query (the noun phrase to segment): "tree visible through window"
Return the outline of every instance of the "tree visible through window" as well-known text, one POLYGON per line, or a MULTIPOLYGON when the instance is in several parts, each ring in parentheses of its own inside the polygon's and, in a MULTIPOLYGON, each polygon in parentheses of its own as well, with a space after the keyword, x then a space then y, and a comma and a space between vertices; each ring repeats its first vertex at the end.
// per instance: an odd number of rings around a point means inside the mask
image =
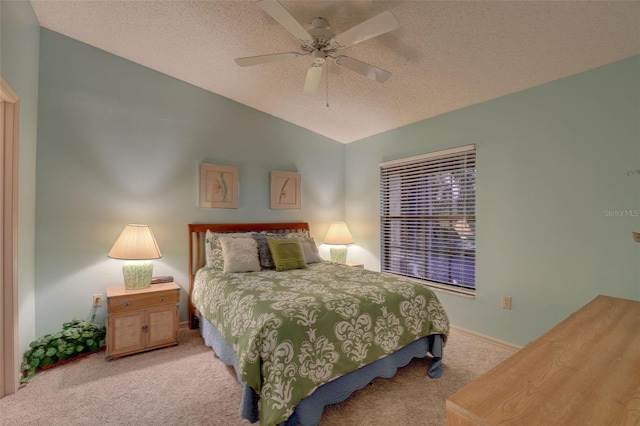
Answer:
POLYGON ((381 271, 411 277, 430 283, 467 292, 475 290, 475 222, 475 186, 476 180, 475 145, 462 147, 380 164, 381 176, 381 271))

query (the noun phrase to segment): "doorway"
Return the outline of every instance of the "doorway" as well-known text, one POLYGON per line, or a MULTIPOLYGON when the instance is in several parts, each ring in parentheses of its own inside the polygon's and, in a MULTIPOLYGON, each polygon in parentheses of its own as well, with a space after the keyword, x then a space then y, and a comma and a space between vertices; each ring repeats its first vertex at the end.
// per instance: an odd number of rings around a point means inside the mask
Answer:
POLYGON ((18 141, 19 119, 19 98, 1 75, 0 78, 0 180, 1 197, 0 216, 0 234, 2 242, 0 246, 0 275, 2 279, 2 284, 0 290, 0 306, 2 310, 0 314, 0 398, 16 392, 19 386, 18 320, 17 299, 17 247, 18 177, 18 141))

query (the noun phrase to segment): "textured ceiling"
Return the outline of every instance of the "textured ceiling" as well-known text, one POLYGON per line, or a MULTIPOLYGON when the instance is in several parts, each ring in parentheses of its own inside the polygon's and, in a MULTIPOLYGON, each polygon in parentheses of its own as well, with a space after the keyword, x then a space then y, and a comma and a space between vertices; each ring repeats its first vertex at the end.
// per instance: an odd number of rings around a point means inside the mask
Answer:
POLYGON ((399 29, 345 49, 341 53, 392 72, 388 81, 379 83, 330 63, 327 108, 326 68, 316 97, 305 96, 302 91, 308 66, 313 59, 306 56, 287 61, 240 68, 234 58, 300 50, 298 41, 252 1, 32 1, 32 5, 41 26, 57 32, 277 117, 337 141, 346 143, 620 60, 640 53, 640 1, 281 1, 282 5, 306 28, 312 17, 321 16, 328 20, 334 33, 338 34, 384 11, 391 11, 401 24, 399 29))

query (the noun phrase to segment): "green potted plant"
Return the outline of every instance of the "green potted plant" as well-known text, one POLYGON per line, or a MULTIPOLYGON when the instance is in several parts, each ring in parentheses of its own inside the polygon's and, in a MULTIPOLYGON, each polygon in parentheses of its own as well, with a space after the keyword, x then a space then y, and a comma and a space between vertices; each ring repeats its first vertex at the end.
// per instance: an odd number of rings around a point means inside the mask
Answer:
POLYGON ((47 334, 30 343, 29 349, 25 351, 21 368, 22 372, 21 383, 26 383, 31 380, 39 369, 47 369, 64 362, 77 358, 82 355, 96 352, 105 345, 105 328, 81 319, 76 318, 63 324, 63 330, 53 334, 47 334))

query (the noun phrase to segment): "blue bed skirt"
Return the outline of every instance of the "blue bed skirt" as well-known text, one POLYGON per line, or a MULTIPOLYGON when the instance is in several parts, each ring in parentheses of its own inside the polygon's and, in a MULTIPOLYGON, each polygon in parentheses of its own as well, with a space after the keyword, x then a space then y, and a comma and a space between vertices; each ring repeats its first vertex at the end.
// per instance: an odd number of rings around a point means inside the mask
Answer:
MULTIPOLYGON (((325 406, 343 401, 349 397, 354 391, 361 389, 377 377, 389 378, 394 376, 399 368, 405 366, 414 358, 423 358, 430 352, 434 359, 427 373, 432 378, 440 378, 443 372, 442 361, 443 340, 441 335, 432 335, 417 340, 390 355, 362 367, 357 370, 336 379, 316 389, 312 394, 301 401, 287 421, 279 426, 292 426, 296 425, 313 426, 319 423, 325 406)), ((236 372, 238 371, 237 357, 235 352, 227 343, 215 327, 205 319, 201 317, 200 325, 205 344, 213 349, 216 354, 226 365, 233 366, 236 372)), ((258 406, 259 397, 252 388, 242 382, 243 392, 239 416, 253 423, 259 421, 258 406)))

